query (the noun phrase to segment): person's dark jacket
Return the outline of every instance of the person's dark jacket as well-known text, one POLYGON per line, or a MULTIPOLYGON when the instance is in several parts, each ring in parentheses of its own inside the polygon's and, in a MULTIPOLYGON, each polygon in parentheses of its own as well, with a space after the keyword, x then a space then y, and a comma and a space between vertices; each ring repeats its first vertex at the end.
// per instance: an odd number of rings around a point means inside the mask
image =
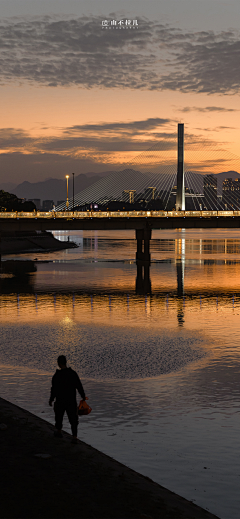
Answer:
POLYGON ((56 398, 57 401, 67 402, 76 400, 76 389, 85 401, 85 393, 82 384, 78 375, 75 371, 70 368, 63 368, 65 369, 57 370, 52 379, 52 384, 50 398, 49 402, 51 403, 56 398))

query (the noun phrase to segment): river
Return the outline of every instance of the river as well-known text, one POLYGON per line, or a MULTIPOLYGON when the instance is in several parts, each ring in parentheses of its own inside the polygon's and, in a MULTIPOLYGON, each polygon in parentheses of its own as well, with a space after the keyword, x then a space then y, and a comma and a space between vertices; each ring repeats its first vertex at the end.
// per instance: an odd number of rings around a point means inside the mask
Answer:
MULTIPOLYGON (((0 382, 1 396, 54 423, 53 409, 48 406, 51 378, 56 368, 56 359, 59 354, 65 354, 71 367, 78 371, 93 410, 91 414, 80 419, 78 437, 84 441, 224 519, 238 519, 240 504, 240 469, 239 452, 240 412, 240 233, 236 230, 200 230, 152 231, 150 277, 147 272, 144 279, 137 278, 137 270, 135 262, 136 244, 133 231, 104 231, 55 232, 55 236, 62 240, 73 239, 80 247, 52 253, 4 256, 2 264, 0 306, 1 330, 0 357, 0 382)), ((69 432, 69 425, 65 419, 64 428, 69 432)))

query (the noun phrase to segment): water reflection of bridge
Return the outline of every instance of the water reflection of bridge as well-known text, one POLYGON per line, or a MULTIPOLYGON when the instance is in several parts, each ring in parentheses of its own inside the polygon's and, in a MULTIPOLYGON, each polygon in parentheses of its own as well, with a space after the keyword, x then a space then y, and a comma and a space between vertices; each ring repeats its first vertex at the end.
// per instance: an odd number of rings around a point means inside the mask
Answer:
MULTIPOLYGON (((218 310, 221 306, 234 308, 240 304, 240 287, 235 286, 233 290, 220 290, 210 286, 203 289, 199 286, 193 287, 185 292, 184 286, 185 276, 185 242, 180 240, 175 261, 176 289, 169 289, 163 285, 159 291, 152 294, 150 275, 150 264, 145 265, 137 264, 136 268, 137 272, 135 290, 135 294, 127 289, 120 286, 111 289, 87 290, 78 288, 70 292, 66 284, 65 290, 49 292, 47 284, 40 289, 36 290, 34 278, 37 274, 35 263, 30 261, 24 262, 20 261, 2 262, 0 308, 1 321, 10 321, 20 317, 27 322, 34 315, 47 320, 56 318, 57 313, 63 317, 72 312, 80 318, 83 311, 87 316, 94 315, 94 319, 103 313, 110 312, 123 317, 126 312, 135 312, 138 317, 142 313, 159 312, 159 316, 170 308, 174 308, 179 326, 184 324, 186 306, 198 311, 204 307, 214 307, 218 310)), ((232 265, 240 263, 232 261, 232 265)), ((206 261, 208 267, 209 260, 206 261)))
POLYGON ((159 294, 139 296, 138 295, 113 293, 109 294, 71 293, 66 294, 58 293, 6 294, 0 296, 0 316, 2 324, 17 322, 23 325, 31 322, 43 321, 49 323, 57 320, 67 324, 73 320, 80 323, 86 321, 103 325, 105 317, 109 316, 109 324, 126 325, 126 318, 130 317, 133 323, 141 321, 141 317, 153 316, 156 322, 166 325, 164 316, 171 315, 176 318, 179 326, 183 326, 186 319, 186 313, 188 313, 188 318, 192 324, 197 320, 199 311, 208 312, 214 310, 218 311, 222 309, 239 312, 240 306, 240 292, 236 294, 208 294, 198 294, 194 296, 185 295, 180 297, 173 294, 159 294))

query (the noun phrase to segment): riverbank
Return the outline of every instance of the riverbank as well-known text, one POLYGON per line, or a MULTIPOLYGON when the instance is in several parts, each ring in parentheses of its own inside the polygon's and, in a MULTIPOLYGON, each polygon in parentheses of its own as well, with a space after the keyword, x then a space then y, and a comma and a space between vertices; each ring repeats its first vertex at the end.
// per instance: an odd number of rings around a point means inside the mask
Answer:
POLYGON ((0 517, 6 519, 40 518, 45 519, 70 519, 74 518, 89 519, 109 519, 119 518, 129 519, 216 519, 215 516, 141 475, 79 440, 78 445, 71 444, 71 436, 65 432, 61 440, 53 437, 54 427, 47 422, 1 398, 0 400, 0 423, 1 469, 0 473, 1 495, 0 517))
POLYGON ((9 234, 2 233, 0 244, 0 254, 16 254, 30 252, 45 252, 61 250, 72 248, 76 248, 77 246, 74 242, 68 241, 61 241, 57 239, 53 236, 51 232, 45 232, 47 231, 39 232, 34 231, 22 233, 18 232, 9 234))

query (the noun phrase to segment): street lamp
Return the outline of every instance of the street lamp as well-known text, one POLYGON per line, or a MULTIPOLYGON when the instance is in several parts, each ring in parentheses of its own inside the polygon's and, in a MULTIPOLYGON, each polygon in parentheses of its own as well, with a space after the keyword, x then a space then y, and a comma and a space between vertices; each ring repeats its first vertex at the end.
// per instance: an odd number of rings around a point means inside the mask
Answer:
POLYGON ((66 175, 67 183, 67 192, 66 207, 67 211, 69 207, 68 192, 68 183, 69 175, 66 175))

